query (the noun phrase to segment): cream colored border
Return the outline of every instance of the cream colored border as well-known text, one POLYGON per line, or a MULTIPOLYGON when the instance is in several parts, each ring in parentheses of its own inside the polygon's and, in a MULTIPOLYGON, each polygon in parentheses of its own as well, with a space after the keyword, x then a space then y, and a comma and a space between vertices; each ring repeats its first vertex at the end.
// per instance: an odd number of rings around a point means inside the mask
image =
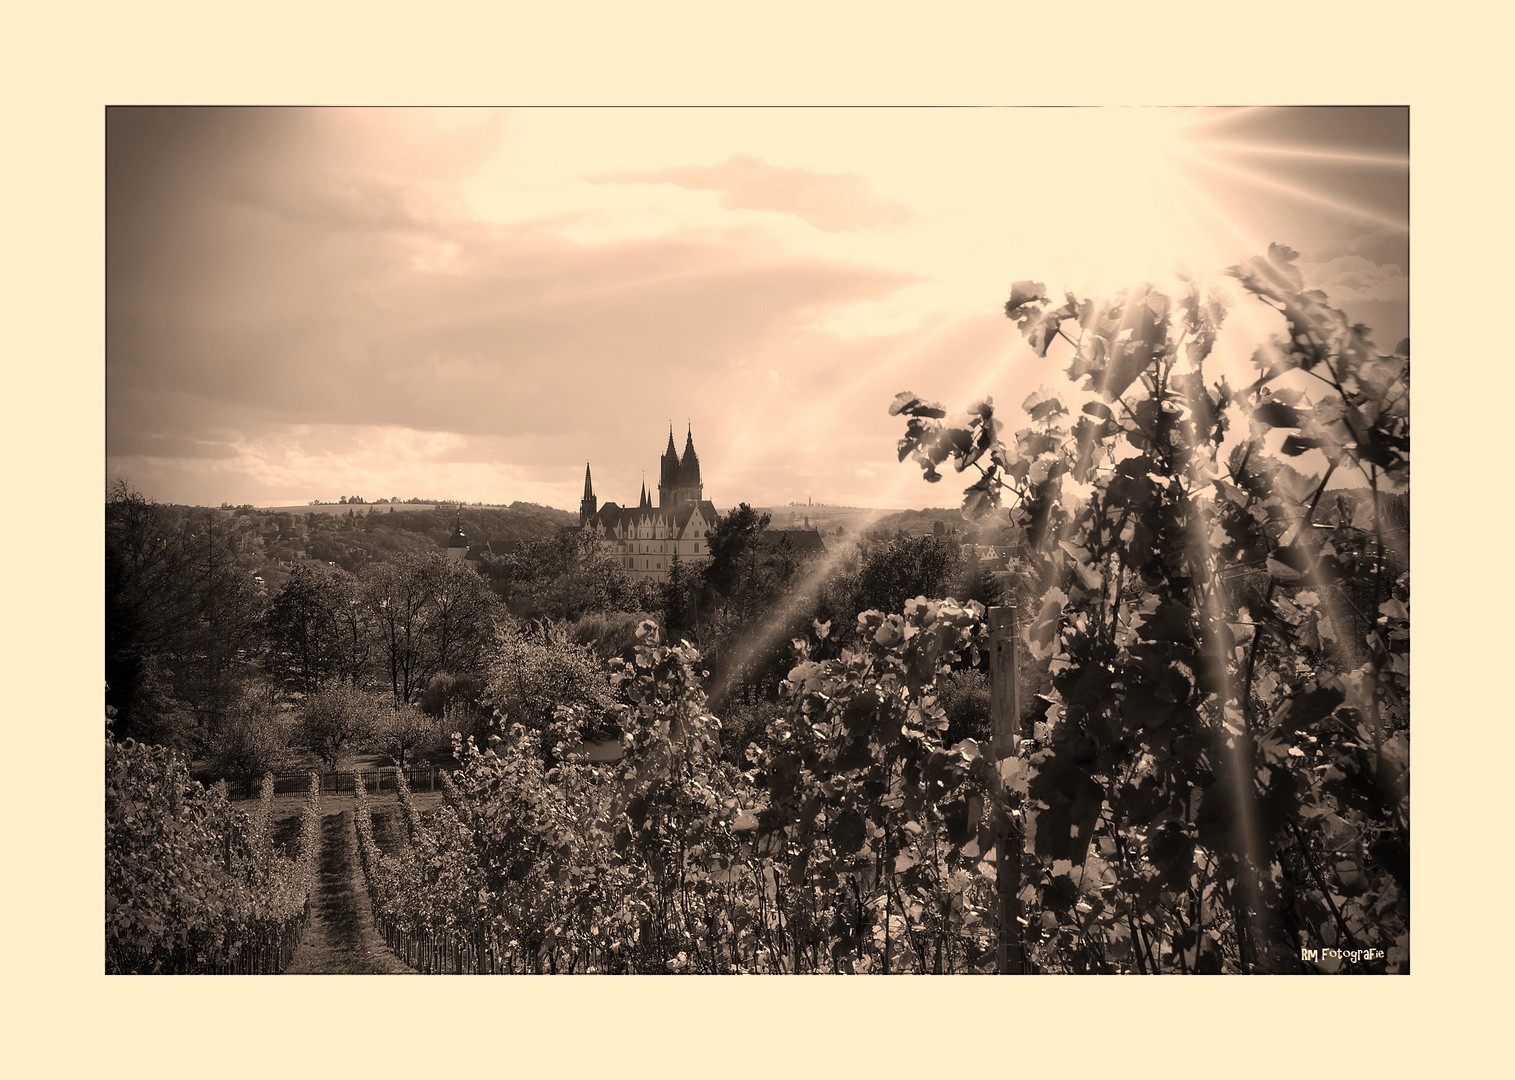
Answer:
POLYGON ((1509 250, 1488 229, 1505 214, 1503 79, 1509 28, 1496 7, 1444 4, 1432 11, 1393 4, 1078 4, 1027 11, 1011 4, 459 4, 416 6, 275 1, 251 6, 160 3, 13 9, 7 18, 4 288, 8 395, 5 647, 8 699, 3 963, 15 1075, 269 1075, 272 1071, 371 1076, 429 1067, 444 1075, 579 1072, 775 1075, 1021 1072, 1039 1065, 1085 1073, 1361 1071, 1406 1075, 1466 1054, 1488 1039, 1504 959, 1509 857, 1480 766, 1507 761, 1509 708, 1481 698, 1481 681, 1509 663, 1495 654, 1508 496, 1486 429, 1503 427, 1508 384, 1489 381, 1495 363, 1505 369, 1504 286, 1486 274, 1509 250), (1418 430, 1416 722, 1415 976, 1400 980, 1125 981, 689 980, 105 980, 100 957, 101 494, 103 487, 103 108, 107 103, 994 104, 1027 103, 1410 103, 1413 108, 1414 330, 1426 349, 1414 400, 1418 430))

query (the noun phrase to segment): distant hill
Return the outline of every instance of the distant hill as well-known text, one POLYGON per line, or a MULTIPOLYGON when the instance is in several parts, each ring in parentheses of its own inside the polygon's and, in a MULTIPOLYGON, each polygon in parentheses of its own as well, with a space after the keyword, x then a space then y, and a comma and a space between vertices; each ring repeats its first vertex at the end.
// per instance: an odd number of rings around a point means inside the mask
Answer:
POLYGON ((272 593, 282 586, 293 566, 303 560, 330 562, 354 572, 369 562, 392 560, 404 554, 444 550, 459 521, 471 548, 489 541, 530 541, 550 538, 564 527, 578 525, 578 513, 518 501, 506 507, 445 504, 348 504, 259 508, 249 506, 213 508, 166 506, 161 511, 173 526, 182 522, 190 527, 212 514, 231 531, 236 550, 272 593))
MULTIPOLYGON (((461 505, 451 502, 413 503, 398 503, 377 502, 373 503, 333 503, 299 504, 257 507, 252 508, 260 511, 299 514, 313 513, 346 515, 350 510, 360 515, 371 512, 387 513, 392 506, 396 512, 434 511, 440 508, 452 512, 461 505)), ((511 504, 461 504, 462 510, 502 510, 523 507, 535 507, 546 510, 554 509, 517 501, 511 504)))
MULTIPOLYGON (((776 529, 801 529, 811 527, 828 536, 836 535, 839 528, 845 534, 861 534, 877 520, 894 511, 858 507, 826 506, 786 506, 755 507, 759 512, 771 515, 770 527, 776 529)), ((728 512, 730 508, 722 508, 722 513, 728 512)))
MULTIPOLYGON (((853 507, 787 505, 756 508, 771 516, 771 527, 777 529, 817 528, 824 536, 844 535, 876 535, 893 536, 897 531, 912 536, 933 534, 939 521, 944 532, 953 532, 964 537, 977 536, 985 529, 996 530, 1007 523, 1003 515, 978 523, 967 522, 957 507, 896 510, 853 507)), ((995 542, 983 538, 980 542, 995 542)))

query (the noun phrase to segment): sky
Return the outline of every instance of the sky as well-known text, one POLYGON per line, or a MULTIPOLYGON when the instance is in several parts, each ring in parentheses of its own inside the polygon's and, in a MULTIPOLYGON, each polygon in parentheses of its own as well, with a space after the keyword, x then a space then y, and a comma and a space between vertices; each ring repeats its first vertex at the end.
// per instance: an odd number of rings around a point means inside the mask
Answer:
POLYGON ((1347 108, 826 109, 279 109, 111 108, 106 123, 106 471, 163 503, 279 505, 358 494, 577 507, 588 460, 600 501, 635 501, 644 475, 653 486, 671 425, 680 449, 692 428, 708 497, 719 507, 798 501, 887 508, 956 504, 960 491, 928 484, 893 451, 903 426, 886 412, 896 392, 915 391, 955 410, 988 393, 1015 428, 1019 403, 1037 387, 1065 385, 1066 356, 1035 357, 1002 311, 1013 281, 1028 279, 1094 296, 1143 280, 1170 287, 1181 269, 1231 301, 1212 375, 1237 366, 1276 324, 1229 286, 1223 269, 1278 242, 1298 250, 1305 280, 1370 328, 1384 352, 1408 335, 1408 110, 1347 108))

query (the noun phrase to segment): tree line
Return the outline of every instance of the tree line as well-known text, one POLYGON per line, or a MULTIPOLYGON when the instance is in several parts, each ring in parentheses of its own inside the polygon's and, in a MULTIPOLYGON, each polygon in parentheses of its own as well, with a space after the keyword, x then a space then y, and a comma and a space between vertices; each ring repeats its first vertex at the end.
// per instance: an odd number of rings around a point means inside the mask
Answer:
MULTIPOLYGON (((960 556, 955 536, 878 535, 831 549, 825 575, 810 574, 819 555, 795 551, 787 538, 770 534, 768 517, 743 504, 717 520, 710 536, 711 560, 675 566, 667 583, 634 580, 589 534, 526 517, 516 528, 537 531, 498 554, 476 541, 469 561, 449 561, 442 552, 449 526, 435 514, 401 513, 349 519, 163 506, 118 480, 106 502, 106 680, 117 736, 172 746, 200 762, 209 775, 251 780, 308 752, 330 768, 357 749, 379 751, 398 761, 444 747, 451 730, 483 736, 497 709, 523 709, 541 725, 551 716, 550 698, 520 692, 523 686, 550 686, 554 693, 594 697, 605 680, 591 672, 597 662, 631 654, 637 624, 650 617, 671 634, 700 644, 748 728, 761 729, 793 655, 791 640, 814 620, 846 619, 864 607, 898 608, 908 597, 949 593, 990 602, 998 593, 992 574, 960 556)), ((614 724, 590 721, 584 738, 614 736, 614 724)), ((481 518, 467 524, 479 533, 502 522, 481 518)))

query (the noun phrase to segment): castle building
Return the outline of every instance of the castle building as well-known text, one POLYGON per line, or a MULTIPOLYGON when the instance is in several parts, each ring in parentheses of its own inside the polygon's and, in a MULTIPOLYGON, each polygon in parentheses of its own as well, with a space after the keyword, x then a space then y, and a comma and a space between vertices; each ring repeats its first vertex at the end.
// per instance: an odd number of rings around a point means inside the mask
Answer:
POLYGON ((692 441, 692 427, 688 430, 682 458, 676 450, 671 425, 668 443, 661 460, 657 506, 653 505, 644 480, 637 507, 622 507, 611 501, 600 507, 594 494, 590 466, 586 463, 584 494, 581 503, 581 528, 595 535, 609 554, 617 558, 632 579, 666 582, 675 557, 685 566, 709 558, 708 533, 718 516, 712 503, 704 499, 699 460, 692 441))

